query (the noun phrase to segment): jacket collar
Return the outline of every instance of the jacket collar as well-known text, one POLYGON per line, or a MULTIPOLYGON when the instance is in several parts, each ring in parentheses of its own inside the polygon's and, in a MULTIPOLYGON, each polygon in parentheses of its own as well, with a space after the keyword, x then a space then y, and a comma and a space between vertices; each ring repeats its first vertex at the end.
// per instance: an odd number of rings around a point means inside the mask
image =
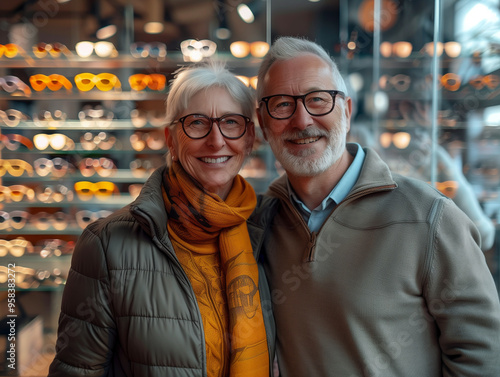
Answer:
MULTIPOLYGON (((361 195, 365 192, 370 192, 387 189, 396 188, 397 186, 387 165, 373 149, 369 148, 363 148, 366 155, 365 160, 358 179, 346 199, 355 196, 361 195)), ((278 197, 282 199, 288 197, 287 188, 287 177, 285 173, 284 175, 276 179, 270 186, 267 195, 278 197)))
POLYGON ((163 166, 155 170, 146 182, 143 187, 140 194, 135 201, 130 204, 130 212, 136 219, 144 230, 153 238, 157 238, 161 241, 168 240, 167 223, 168 218, 162 194, 162 184, 163 176, 168 168, 165 164, 163 166))

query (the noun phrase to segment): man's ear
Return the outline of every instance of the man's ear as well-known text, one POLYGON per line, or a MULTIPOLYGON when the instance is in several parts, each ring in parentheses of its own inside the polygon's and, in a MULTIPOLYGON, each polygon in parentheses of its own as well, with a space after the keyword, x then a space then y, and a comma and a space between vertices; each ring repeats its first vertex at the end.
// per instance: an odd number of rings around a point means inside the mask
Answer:
POLYGON ((265 130, 263 119, 261 111, 265 111, 260 107, 256 108, 256 113, 259 124, 264 138, 267 142, 267 136, 265 130))
POLYGON ((344 109, 346 122, 346 132, 349 132, 350 130, 351 121, 352 111, 352 101, 351 97, 347 97, 345 103, 344 109))

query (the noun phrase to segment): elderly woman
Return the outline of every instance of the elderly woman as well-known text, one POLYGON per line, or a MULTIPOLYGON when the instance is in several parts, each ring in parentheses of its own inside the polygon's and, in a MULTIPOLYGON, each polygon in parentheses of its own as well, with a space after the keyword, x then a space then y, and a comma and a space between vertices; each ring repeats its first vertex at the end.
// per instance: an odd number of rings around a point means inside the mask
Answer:
POLYGON ((171 85, 168 97, 165 134, 169 151, 169 164, 154 172, 135 201, 107 218, 89 225, 82 234, 76 246, 62 303, 55 357, 48 376, 136 376, 140 377, 171 376, 248 376, 257 377, 270 375, 270 355, 264 323, 271 324, 270 314, 262 309, 258 278, 258 268, 253 254, 246 223, 256 204, 256 196, 252 188, 238 173, 253 144, 255 127, 251 119, 254 103, 248 88, 222 66, 207 64, 178 70, 171 85))

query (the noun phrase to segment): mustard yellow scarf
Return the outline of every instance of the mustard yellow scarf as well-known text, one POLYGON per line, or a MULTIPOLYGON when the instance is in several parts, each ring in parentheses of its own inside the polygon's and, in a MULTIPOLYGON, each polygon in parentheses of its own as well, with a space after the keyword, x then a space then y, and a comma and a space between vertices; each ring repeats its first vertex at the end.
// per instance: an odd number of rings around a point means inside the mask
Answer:
POLYGON ((168 232, 175 249, 182 247, 200 254, 211 254, 220 252, 221 262, 226 278, 226 293, 229 312, 229 325, 231 350, 230 377, 260 377, 269 375, 269 362, 267 344, 258 284, 258 268, 252 250, 246 222, 256 205, 256 196, 252 187, 239 175, 235 177, 232 188, 225 201, 215 194, 207 192, 191 179, 178 162, 174 162, 164 178, 164 197, 168 218, 168 232))

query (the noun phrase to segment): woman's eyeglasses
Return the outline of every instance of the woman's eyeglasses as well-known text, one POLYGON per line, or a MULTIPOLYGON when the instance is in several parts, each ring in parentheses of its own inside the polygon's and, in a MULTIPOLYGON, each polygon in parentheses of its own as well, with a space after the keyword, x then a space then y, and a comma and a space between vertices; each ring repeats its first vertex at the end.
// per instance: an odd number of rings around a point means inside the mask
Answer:
POLYGON ((201 114, 189 114, 172 123, 180 122, 184 132, 190 139, 201 139, 207 136, 211 131, 215 122, 223 136, 228 139, 239 139, 245 134, 247 126, 251 121, 251 119, 241 114, 228 114, 218 118, 214 118, 201 114))
POLYGON ((274 119, 282 120, 290 118, 295 113, 297 106, 297 100, 301 99, 306 110, 310 115, 317 116, 323 116, 328 114, 333 111, 335 104, 335 100, 337 96, 345 99, 345 93, 337 90, 316 90, 305 94, 296 96, 283 94, 274 95, 262 98, 261 101, 265 103, 269 115, 274 119))

